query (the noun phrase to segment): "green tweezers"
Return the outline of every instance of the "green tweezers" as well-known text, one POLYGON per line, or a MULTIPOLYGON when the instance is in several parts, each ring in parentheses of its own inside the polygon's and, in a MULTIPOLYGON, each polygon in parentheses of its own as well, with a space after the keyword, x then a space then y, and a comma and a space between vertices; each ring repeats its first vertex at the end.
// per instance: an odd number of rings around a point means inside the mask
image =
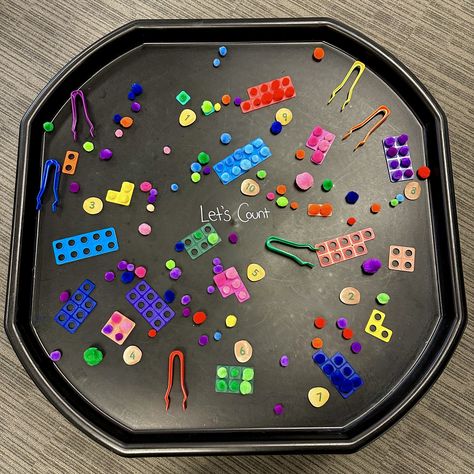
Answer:
POLYGON ((284 250, 277 248, 272 245, 273 242, 280 243, 291 247, 298 248, 306 248, 312 251, 316 251, 316 249, 313 245, 306 243, 301 243, 295 242, 288 240, 275 236, 270 236, 266 239, 265 244, 266 248, 271 251, 289 258, 293 260, 297 263, 302 266, 308 266, 312 268, 316 265, 310 262, 304 261, 298 257, 284 250))

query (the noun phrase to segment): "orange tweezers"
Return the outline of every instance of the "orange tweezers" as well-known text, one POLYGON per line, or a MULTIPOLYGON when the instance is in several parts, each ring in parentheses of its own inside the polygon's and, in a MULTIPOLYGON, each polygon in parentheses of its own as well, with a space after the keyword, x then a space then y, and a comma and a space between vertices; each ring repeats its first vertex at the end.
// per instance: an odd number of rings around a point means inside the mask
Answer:
POLYGON ((164 398, 166 405, 166 410, 168 410, 170 403, 170 399, 169 395, 173 384, 173 367, 174 359, 176 356, 179 358, 180 372, 180 383, 183 396, 182 406, 183 410, 186 410, 186 403, 188 396, 185 385, 184 376, 185 365, 184 364, 184 355, 180 350, 175 350, 170 353, 169 357, 168 374, 168 384, 166 393, 164 398))
POLYGON ((369 130, 364 139, 359 142, 354 149, 354 151, 358 148, 364 145, 370 136, 378 127, 384 123, 391 113, 390 109, 386 105, 381 105, 376 109, 366 118, 361 122, 352 127, 351 129, 346 132, 342 139, 343 140, 347 139, 353 132, 361 128, 366 125, 369 121, 377 115, 381 113, 384 114, 379 121, 369 130))

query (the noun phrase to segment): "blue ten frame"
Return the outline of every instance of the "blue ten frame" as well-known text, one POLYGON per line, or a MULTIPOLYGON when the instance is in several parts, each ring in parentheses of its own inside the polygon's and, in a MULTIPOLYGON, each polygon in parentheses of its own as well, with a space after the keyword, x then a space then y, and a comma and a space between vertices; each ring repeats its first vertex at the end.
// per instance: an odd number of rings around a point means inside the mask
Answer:
POLYGON ((57 265, 61 265, 79 260, 88 258, 116 251, 119 249, 115 228, 111 227, 60 239, 53 241, 52 244, 55 260, 57 265))

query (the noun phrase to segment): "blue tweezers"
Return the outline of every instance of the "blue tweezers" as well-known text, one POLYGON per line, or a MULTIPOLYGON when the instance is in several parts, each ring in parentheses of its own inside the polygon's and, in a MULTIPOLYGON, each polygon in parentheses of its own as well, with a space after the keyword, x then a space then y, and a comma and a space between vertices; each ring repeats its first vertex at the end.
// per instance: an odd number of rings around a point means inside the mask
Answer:
POLYGON ((54 196, 55 200, 52 204, 52 211, 55 212, 59 203, 59 184, 61 169, 61 167, 58 161, 54 159, 48 159, 44 165, 42 179, 41 177, 40 189, 36 199, 36 210, 40 209, 42 205, 42 201, 43 195, 47 186, 48 177, 50 168, 53 167, 55 168, 54 172, 53 189, 54 196))

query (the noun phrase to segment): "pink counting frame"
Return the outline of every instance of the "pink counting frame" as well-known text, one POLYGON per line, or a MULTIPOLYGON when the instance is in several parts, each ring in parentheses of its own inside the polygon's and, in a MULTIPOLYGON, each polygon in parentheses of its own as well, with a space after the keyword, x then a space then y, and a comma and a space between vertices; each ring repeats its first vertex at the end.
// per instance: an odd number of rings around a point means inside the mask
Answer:
POLYGON ((368 250, 364 242, 375 239, 375 234, 372 228, 366 228, 359 231, 334 238, 315 245, 317 256, 321 267, 326 267, 357 257, 367 254, 368 250))

